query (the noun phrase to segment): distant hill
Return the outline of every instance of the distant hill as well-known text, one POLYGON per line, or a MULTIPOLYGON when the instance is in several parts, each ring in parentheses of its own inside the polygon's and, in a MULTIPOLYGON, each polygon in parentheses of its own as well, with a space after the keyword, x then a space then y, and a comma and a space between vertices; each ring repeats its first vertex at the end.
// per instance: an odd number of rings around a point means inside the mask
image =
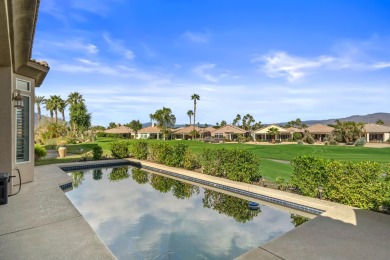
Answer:
MULTIPOLYGON (((336 119, 337 120, 344 121, 351 121, 369 123, 374 123, 378 120, 380 119, 385 122, 390 122, 390 113, 384 113, 378 112, 380 113, 376 113, 364 115, 355 115, 343 118, 339 118, 322 120, 311 120, 303 121, 301 122, 308 125, 319 124, 324 124, 326 125, 331 124, 335 124, 336 119)), ((286 122, 280 124, 282 124, 282 125, 286 124, 286 122)))

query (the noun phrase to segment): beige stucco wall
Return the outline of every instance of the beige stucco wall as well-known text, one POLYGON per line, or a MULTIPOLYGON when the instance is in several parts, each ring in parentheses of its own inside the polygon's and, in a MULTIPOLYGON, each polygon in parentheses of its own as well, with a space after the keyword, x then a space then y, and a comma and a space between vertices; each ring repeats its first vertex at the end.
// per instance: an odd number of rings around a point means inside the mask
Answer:
POLYGON ((13 194, 19 187, 14 185, 19 185, 19 179, 17 171, 14 169, 19 168, 21 175, 22 183, 33 181, 34 177, 34 137, 33 133, 34 115, 34 80, 12 73, 11 67, 0 67, 0 117, 1 121, 0 126, 0 172, 4 172, 18 177, 11 179, 10 187, 13 194), (15 121, 16 113, 16 109, 12 100, 12 93, 15 88, 16 77, 30 82, 31 90, 30 92, 21 92, 22 95, 30 96, 30 148, 29 161, 22 163, 16 163, 16 119, 15 121))
POLYGON ((12 79, 12 72, 11 67, 0 67, 0 121, 1 119, 0 126, 0 172, 5 173, 11 173, 13 168, 12 161, 12 152, 13 146, 12 139, 13 141, 12 120, 12 106, 11 101, 12 79))
POLYGON ((384 133, 384 140, 382 141, 387 142, 385 141, 389 140, 390 136, 390 133, 384 133))

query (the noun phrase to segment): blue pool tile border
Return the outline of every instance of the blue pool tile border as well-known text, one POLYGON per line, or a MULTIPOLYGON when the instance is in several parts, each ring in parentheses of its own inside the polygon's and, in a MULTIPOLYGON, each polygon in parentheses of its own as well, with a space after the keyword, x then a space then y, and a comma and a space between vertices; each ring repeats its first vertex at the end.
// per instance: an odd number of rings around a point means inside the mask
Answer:
MULTIPOLYGON (((280 205, 301 211, 316 215, 320 215, 326 211, 315 208, 306 206, 296 203, 291 202, 252 192, 241 189, 235 188, 225 185, 185 175, 180 174, 165 170, 149 166, 143 165, 138 162, 134 162, 128 161, 126 162, 111 162, 91 164, 82 165, 62 166, 59 167, 64 171, 73 171, 77 170, 99 168, 129 165, 149 170, 182 179, 197 183, 227 191, 238 194, 243 195, 261 200, 280 205)), ((70 187, 69 186, 62 188, 70 183, 59 186, 64 190, 70 187)), ((72 183, 69 184, 72 185, 72 183)))
POLYGON ((71 171, 88 169, 99 168, 111 167, 118 166, 133 165, 139 167, 141 167, 141 164, 134 165, 137 163, 127 162, 108 162, 106 163, 101 163, 91 164, 79 165, 61 166, 60 167, 63 171, 67 172, 71 171))

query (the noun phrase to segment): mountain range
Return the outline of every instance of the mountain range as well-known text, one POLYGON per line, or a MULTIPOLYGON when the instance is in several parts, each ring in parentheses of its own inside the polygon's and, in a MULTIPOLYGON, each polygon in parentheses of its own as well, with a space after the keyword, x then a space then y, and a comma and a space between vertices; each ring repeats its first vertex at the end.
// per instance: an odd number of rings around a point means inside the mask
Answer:
MULTIPOLYGON (((374 123, 378 120, 382 120, 386 123, 390 123, 390 113, 389 113, 380 112, 371 114, 363 115, 353 115, 348 117, 342 118, 338 118, 319 120, 309 120, 303 121, 301 122, 308 125, 319 124, 324 124, 326 125, 331 124, 335 124, 336 119, 337 120, 344 121, 351 121, 369 123, 374 123)), ((143 127, 147 127, 152 125, 151 121, 146 123, 143 123, 143 127)), ((183 124, 178 124, 174 126, 177 127, 183 127, 187 125, 183 124)), ((275 123, 279 125, 284 125, 288 122, 283 122, 279 123, 275 123)), ((35 113, 35 122, 37 122, 37 113, 35 113)), ((49 118, 47 117, 42 115, 42 118, 49 118)), ((201 127, 205 126, 204 124, 200 124, 201 127)), ((209 126, 213 126, 213 124, 208 124, 209 126)))

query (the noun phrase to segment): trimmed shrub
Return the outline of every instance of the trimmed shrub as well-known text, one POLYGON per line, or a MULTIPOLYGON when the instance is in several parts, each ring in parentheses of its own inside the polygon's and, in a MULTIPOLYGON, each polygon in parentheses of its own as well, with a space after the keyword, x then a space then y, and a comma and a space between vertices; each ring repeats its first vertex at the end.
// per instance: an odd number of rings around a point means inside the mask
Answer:
POLYGON ((94 148, 93 146, 92 152, 93 156, 93 160, 100 160, 102 158, 103 152, 102 147, 100 146, 95 146, 94 148))
POLYGON ((42 158, 46 156, 47 152, 45 147, 39 144, 34 144, 34 148, 35 158, 36 161, 41 159, 42 158))
POLYGON ((171 154, 173 153, 173 146, 170 145, 166 143, 155 143, 148 146, 148 154, 147 158, 149 161, 158 162, 156 163, 166 164, 167 158, 171 154))
POLYGON ((366 143, 366 141, 364 137, 357 139, 354 144, 354 146, 356 146, 363 147, 366 143))
POLYGON ((261 177, 259 170, 260 161, 258 157, 248 151, 239 149, 228 149, 211 150, 207 149, 202 153, 201 160, 203 173, 219 177, 224 177, 231 180, 240 181, 249 183, 254 181, 258 181, 261 177))
POLYGON ((136 141, 138 142, 134 142, 130 147, 130 152, 133 157, 137 159, 144 160, 146 160, 148 156, 148 143, 144 141, 136 141))
POLYGON ((128 141, 116 141, 112 143, 111 142, 110 149, 113 157, 120 158, 125 158, 129 156, 129 145, 128 141))
POLYGON ((107 137, 107 134, 104 132, 97 132, 96 135, 98 137, 107 137))
POLYGON ((312 156, 299 156, 292 161, 291 164, 293 168, 293 172, 291 176, 291 183, 293 187, 297 188, 302 195, 313 197, 317 197, 318 193, 318 187, 320 186, 324 187, 327 182, 325 172, 326 166, 328 162, 324 159, 312 156))
POLYGON ((188 146, 180 143, 172 147, 172 152, 168 154, 167 155, 165 158, 165 162, 164 162, 167 166, 178 167, 183 167, 183 161, 185 154, 188 149, 188 146))
POLYGON ((199 168, 200 168, 200 162, 198 156, 194 153, 191 150, 187 149, 183 158, 183 168, 187 169, 188 170, 193 170, 199 168))
POLYGON ((303 145, 305 143, 301 140, 298 140, 297 143, 299 145, 303 145))
POLYGON ((365 209, 379 210, 388 203, 390 196, 390 179, 388 176, 389 168, 375 162, 346 162, 323 159, 312 156, 300 156, 292 161, 293 171, 291 179, 291 183, 301 194, 312 197, 318 197, 318 189, 321 185, 323 192, 322 197, 328 200, 365 209))
POLYGON ((303 141, 309 144, 314 144, 315 142, 315 140, 311 134, 307 133, 306 133, 302 139, 302 141, 303 141))

